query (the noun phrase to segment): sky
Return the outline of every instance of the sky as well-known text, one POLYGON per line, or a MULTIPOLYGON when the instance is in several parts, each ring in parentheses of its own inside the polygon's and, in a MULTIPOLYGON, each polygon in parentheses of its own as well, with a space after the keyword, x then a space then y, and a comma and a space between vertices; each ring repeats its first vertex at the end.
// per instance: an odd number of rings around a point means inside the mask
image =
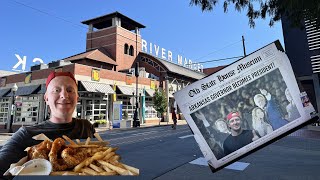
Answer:
MULTIPOLYGON (((18 63, 18 58, 26 60, 25 71, 30 71, 31 65, 40 64, 36 61, 38 57, 45 63, 59 60, 85 51, 85 43, 88 27, 80 22, 117 11, 147 27, 141 30, 141 36, 147 43, 151 43, 172 52, 172 60, 176 61, 178 55, 196 62, 213 61, 201 64, 206 68, 230 64, 237 59, 219 60, 232 57, 243 56, 242 36, 244 36, 246 52, 248 54, 276 40, 280 40, 283 47, 284 45, 281 22, 276 22, 273 27, 268 27, 269 20, 256 20, 256 28, 250 28, 245 12, 235 12, 234 6, 230 5, 228 13, 223 12, 223 1, 217 4, 213 11, 207 12, 202 12, 200 6, 190 6, 190 0, 163 0, 159 1, 141 0, 119 0, 115 1, 87 0, 57 0, 53 1, 35 0, 0 0, 0 20, 2 24, 0 30, 1 41, 0 46, 0 70, 12 71, 13 67, 18 63)), ((15 70, 23 70, 21 63, 15 70)))

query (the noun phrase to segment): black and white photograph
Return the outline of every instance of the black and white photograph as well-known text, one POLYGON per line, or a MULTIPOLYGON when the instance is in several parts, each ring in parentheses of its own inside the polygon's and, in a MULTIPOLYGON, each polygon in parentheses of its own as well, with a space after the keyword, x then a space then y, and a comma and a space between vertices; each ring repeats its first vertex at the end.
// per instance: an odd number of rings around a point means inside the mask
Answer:
POLYGON ((279 69, 275 69, 275 70, 239 89, 202 108, 191 114, 192 119, 194 120, 214 154, 219 159, 265 135, 300 117, 299 112, 293 101, 288 88, 283 79, 279 69))
POLYGON ((175 97, 178 105, 185 117, 204 156, 212 168, 219 168, 229 163, 234 162, 236 158, 250 154, 254 150, 270 142, 303 123, 311 119, 310 113, 306 112, 300 98, 300 90, 288 59, 285 53, 274 43, 266 46, 211 75, 198 81, 175 93, 175 97))

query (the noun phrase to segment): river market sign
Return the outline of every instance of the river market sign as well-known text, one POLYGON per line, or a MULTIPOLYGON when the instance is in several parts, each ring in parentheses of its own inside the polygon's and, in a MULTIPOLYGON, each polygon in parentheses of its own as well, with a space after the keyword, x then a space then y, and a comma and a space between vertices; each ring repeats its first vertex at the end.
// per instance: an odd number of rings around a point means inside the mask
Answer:
MULTIPOLYGON (((176 57, 175 61, 173 61, 173 56, 174 56, 171 50, 168 50, 153 43, 147 42, 146 40, 142 39, 142 51, 148 53, 165 60, 176 63, 177 64, 195 71, 203 72, 203 65, 194 61, 183 56, 178 54, 176 57)), ((27 56, 22 56, 22 58, 19 54, 15 54, 16 57, 18 61, 13 67, 12 70, 17 71, 24 71, 26 70, 27 56), (17 68, 21 66, 21 70, 17 68)), ((43 60, 40 58, 33 58, 32 62, 35 63, 43 63, 43 60)))
POLYGON ((157 45, 153 43, 147 42, 146 40, 142 39, 142 51, 153 55, 159 58, 166 60, 170 62, 173 62, 177 64, 185 67, 196 71, 203 72, 203 65, 199 63, 197 63, 190 59, 186 58, 181 55, 178 54, 176 57, 175 62, 173 60, 173 55, 172 51, 168 50, 157 45))

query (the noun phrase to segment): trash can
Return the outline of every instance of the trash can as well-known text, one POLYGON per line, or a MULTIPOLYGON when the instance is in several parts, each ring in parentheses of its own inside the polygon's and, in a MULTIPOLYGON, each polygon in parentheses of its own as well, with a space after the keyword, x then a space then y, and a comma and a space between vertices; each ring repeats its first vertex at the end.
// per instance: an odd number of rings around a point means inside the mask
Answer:
POLYGON ((120 128, 131 128, 132 120, 122 120, 120 123, 120 128))

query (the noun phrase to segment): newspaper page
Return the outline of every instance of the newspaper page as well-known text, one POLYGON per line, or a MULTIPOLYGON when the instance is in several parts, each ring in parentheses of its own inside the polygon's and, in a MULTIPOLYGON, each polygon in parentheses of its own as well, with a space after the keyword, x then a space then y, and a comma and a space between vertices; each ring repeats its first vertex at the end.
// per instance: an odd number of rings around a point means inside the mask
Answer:
POLYGON ((237 158, 262 145, 310 119, 310 113, 306 113, 301 102, 300 93, 290 62, 285 53, 277 49, 276 43, 281 44, 277 41, 241 59, 219 71, 188 86, 174 94, 175 99, 179 107, 186 119, 194 134, 195 139, 208 163, 215 169, 224 166, 237 158))

